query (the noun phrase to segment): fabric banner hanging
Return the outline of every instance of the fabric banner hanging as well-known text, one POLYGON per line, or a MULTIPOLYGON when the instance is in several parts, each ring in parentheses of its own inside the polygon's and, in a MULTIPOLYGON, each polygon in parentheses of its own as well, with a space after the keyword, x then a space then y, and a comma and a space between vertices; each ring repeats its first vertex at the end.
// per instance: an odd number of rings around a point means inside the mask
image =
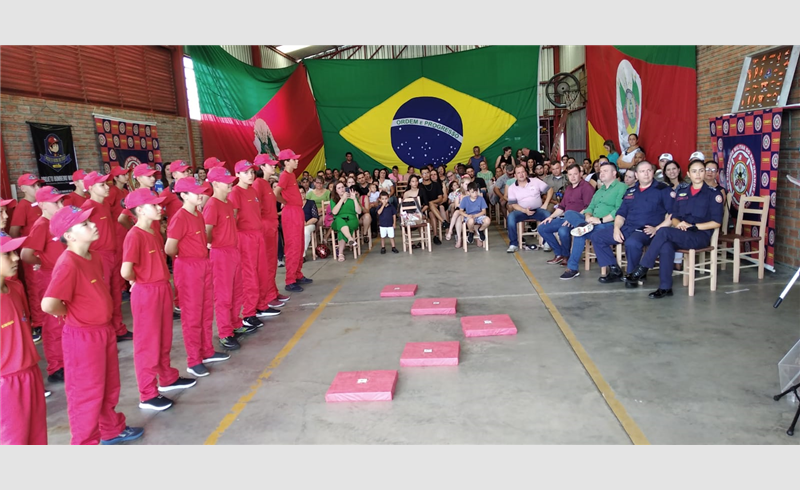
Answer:
POLYGON ((351 152, 361 168, 369 170, 397 166, 402 174, 410 167, 420 168, 428 164, 439 165, 468 162, 475 146, 479 146, 491 169, 504 147, 538 149, 539 124, 537 106, 539 46, 493 46, 451 54, 420 58, 395 60, 306 60, 330 167, 339 169, 346 152, 351 152))
MULTIPOLYGON (((777 108, 716 117, 708 121, 715 161, 719 164, 720 183, 728 192, 733 194, 731 216, 731 220, 735 220, 741 196, 770 196, 770 206, 768 218, 766 247, 767 251, 765 267, 774 272, 775 226, 776 222, 777 190, 782 113, 782 109, 777 108)), ((742 234, 757 237, 758 227, 743 226, 742 234)), ((742 244, 744 251, 750 251, 751 243, 742 244)))
POLYGON ((78 168, 70 125, 54 125, 29 122, 32 137, 39 176, 47 185, 54 187, 64 194, 72 192, 75 188, 72 182, 72 175, 78 168))
POLYGON ((163 184, 160 179, 163 168, 157 131, 156 122, 131 121, 93 113, 97 135, 97 139, 101 152, 105 173, 109 173, 111 165, 118 165, 129 170, 142 163, 148 164, 158 171, 155 188, 159 193, 163 188, 163 184))
POLYGON ((586 46, 587 96, 587 115, 590 153, 593 160, 608 152, 603 147, 604 140, 611 140, 620 154, 629 147, 628 134, 636 133, 649 161, 656 162, 661 153, 671 153, 683 169, 687 170, 689 156, 697 149, 697 114, 696 46, 586 46))
POLYGON ((313 174, 325 168, 322 134, 305 67, 301 64, 279 69, 261 69, 242 63, 218 46, 186 46, 187 54, 191 55, 198 91, 202 121, 203 150, 205 159, 213 156, 223 161, 232 173, 235 162, 243 159, 252 161, 257 154, 267 154, 274 158, 282 149, 290 149, 301 156, 295 175, 299 177, 304 170, 313 174))

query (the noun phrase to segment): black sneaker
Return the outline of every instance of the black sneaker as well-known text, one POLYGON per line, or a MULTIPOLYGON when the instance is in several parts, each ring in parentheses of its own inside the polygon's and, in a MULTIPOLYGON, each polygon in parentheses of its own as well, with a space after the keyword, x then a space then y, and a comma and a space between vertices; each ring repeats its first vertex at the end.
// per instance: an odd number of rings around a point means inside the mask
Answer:
POLYGON ((211 357, 203 359, 203 363, 210 363, 226 361, 227 360, 231 358, 230 354, 219 352, 215 352, 211 357))
POLYGON ((133 334, 131 331, 127 331, 125 334, 116 336, 118 342, 127 341, 133 339, 133 334))
POLYGON ((399 253, 398 249, 396 247, 392 247, 392 249, 391 249, 393 253, 399 253))
POLYGON ((158 389, 159 392, 166 392, 183 389, 189 388, 195 386, 197 382, 195 379, 192 379, 179 377, 176 381, 169 385, 163 387, 159 385, 158 389))
POLYGON ((285 290, 292 292, 300 292, 304 291, 304 289, 296 283, 292 283, 285 286, 285 290))
POLYGON ((255 331, 259 328, 253 325, 245 325, 244 323, 241 327, 234 329, 234 334, 238 337, 255 332, 255 331))
POLYGON ((107 440, 101 440, 100 443, 102 445, 113 445, 135 440, 143 436, 144 428, 140 427, 132 427, 126 426, 124 430, 117 437, 107 440))
POLYGON ((484 230, 478 230, 478 235, 481 242, 485 241, 485 234, 484 230))
POLYGON ((220 337, 219 342, 222 347, 228 350, 237 350, 241 347, 238 341, 232 336, 229 337, 221 338, 220 337))
POLYGON ((34 344, 37 344, 41 342, 42 338, 42 327, 33 327, 32 330, 32 336, 34 344))
POLYGON ((560 279, 565 280, 571 279, 580 275, 580 272, 576 270, 566 269, 564 273, 560 276, 560 279))
POLYGON ((296 283, 303 284, 308 284, 313 283, 313 280, 307 277, 303 277, 301 278, 296 280, 296 283))
POLYGON ((145 401, 141 401, 139 404, 139 408, 152 410, 161 411, 169 409, 173 405, 173 401, 168 398, 161 395, 155 397, 145 401))
POLYGON ((61 368, 56 371, 48 376, 48 382, 53 383, 65 382, 64 381, 64 368, 61 368))
POLYGON ((380 253, 382 254, 386 254, 386 248, 384 247, 382 247, 380 253))
POLYGON ((204 377, 209 375, 210 373, 203 363, 201 363, 194 366, 187 367, 187 372, 197 377, 204 377))
POLYGON ((467 235, 467 243, 469 244, 473 244, 474 240, 474 232, 468 232, 467 235))
POLYGON ((263 317, 268 317, 280 315, 281 311, 271 307, 267 308, 269 309, 263 310, 257 310, 256 316, 260 318, 263 317))
POLYGON ((263 322, 260 321, 257 316, 251 316, 243 319, 243 326, 248 327, 250 327, 259 328, 263 326, 263 322))
POLYGON ((439 245, 443 244, 442 243, 438 236, 434 236, 433 239, 433 243, 439 245))

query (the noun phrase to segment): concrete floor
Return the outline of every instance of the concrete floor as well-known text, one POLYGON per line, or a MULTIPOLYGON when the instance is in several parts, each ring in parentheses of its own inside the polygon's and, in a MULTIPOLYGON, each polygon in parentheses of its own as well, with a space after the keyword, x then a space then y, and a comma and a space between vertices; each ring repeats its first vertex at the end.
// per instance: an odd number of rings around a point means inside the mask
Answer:
MULTIPOLYGON (((544 263, 553 254, 534 251, 518 253, 546 296, 539 295, 514 255, 506 254, 505 233, 492 226, 490 252, 472 248, 467 255, 448 241, 429 252, 379 255, 379 245, 358 261, 308 260, 303 271, 316 282, 292 298, 280 316, 266 320, 266 326, 245 339, 229 361, 210 366, 211 376, 200 379, 196 386, 172 397, 176 406, 162 413, 139 410, 130 342, 120 344, 122 392, 118 409, 127 416, 129 425, 146 427, 145 437, 131 444, 582 444, 632 444, 632 440, 588 372, 605 381, 616 396, 629 430, 639 428, 644 440, 653 444, 800 444, 800 438, 784 434, 797 407, 771 399, 779 390, 777 363, 800 337, 800 283, 777 310, 771 306, 795 271, 782 269, 758 282, 754 268, 743 272, 740 284, 731 284, 731 271, 721 272, 718 291, 711 293, 704 281, 693 298, 678 284, 673 298, 650 300, 646 295, 655 288, 655 277, 643 288, 627 291, 622 284, 600 285, 598 266, 569 282, 557 279, 563 268, 544 263), (399 378, 392 402, 325 403, 324 395, 337 371, 399 369, 399 378), (461 340, 460 364, 456 367, 399 368, 399 359, 406 342, 461 340), (414 318, 409 313, 413 298, 379 298, 380 288, 391 283, 417 283, 417 297, 458 297, 458 315, 414 318), (460 316, 508 313, 520 331, 516 336, 464 339, 460 326, 460 316), (547 305, 551 303, 564 320, 560 328, 547 305), (572 347, 586 349, 583 363, 572 347), (564 332, 575 334, 572 346, 564 332)), ((49 443, 69 444, 69 429, 63 385, 45 384, 54 394, 47 399, 49 443)), ((176 320, 172 362, 187 378, 180 323, 176 320)), ((124 315, 131 329, 129 307, 123 304, 124 315)), ((283 287, 282 267, 277 282, 283 287)))

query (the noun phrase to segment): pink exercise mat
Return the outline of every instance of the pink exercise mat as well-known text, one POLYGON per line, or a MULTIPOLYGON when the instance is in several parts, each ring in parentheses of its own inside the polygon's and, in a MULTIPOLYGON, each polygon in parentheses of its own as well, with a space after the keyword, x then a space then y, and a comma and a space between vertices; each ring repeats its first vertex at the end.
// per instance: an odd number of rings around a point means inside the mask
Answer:
POLYGON ((387 401, 392 400, 398 377, 398 370, 378 370, 372 371, 338 372, 325 396, 326 402, 378 401, 387 401))
POLYGON ((460 343, 457 341, 447 341, 443 342, 429 342, 407 343, 401 356, 400 363, 401 367, 424 366, 453 366, 458 365, 459 359, 460 343))
POLYGON ((421 298, 416 300, 412 306, 411 311, 411 315, 447 315, 456 314, 457 298, 421 298))
POLYGON ((417 284, 402 284, 400 285, 389 285, 385 286, 381 292, 380 297, 399 297, 414 296, 416 292, 417 288, 417 284))
POLYGON ((517 335, 517 330, 509 315, 503 314, 499 315, 470 316, 461 318, 462 329, 466 337, 494 336, 503 335, 517 335))

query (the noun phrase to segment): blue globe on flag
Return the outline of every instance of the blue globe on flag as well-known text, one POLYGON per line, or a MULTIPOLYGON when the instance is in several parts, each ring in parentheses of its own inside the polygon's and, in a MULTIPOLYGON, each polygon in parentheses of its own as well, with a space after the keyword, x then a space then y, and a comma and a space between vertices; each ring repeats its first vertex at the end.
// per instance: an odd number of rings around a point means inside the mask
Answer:
POLYGON ((463 123, 458 111, 449 103, 437 97, 416 97, 410 99, 399 107, 393 118, 391 128, 391 140, 392 148, 399 159, 411 167, 422 168, 428 164, 441 165, 452 161, 461 148, 463 141, 463 123))

